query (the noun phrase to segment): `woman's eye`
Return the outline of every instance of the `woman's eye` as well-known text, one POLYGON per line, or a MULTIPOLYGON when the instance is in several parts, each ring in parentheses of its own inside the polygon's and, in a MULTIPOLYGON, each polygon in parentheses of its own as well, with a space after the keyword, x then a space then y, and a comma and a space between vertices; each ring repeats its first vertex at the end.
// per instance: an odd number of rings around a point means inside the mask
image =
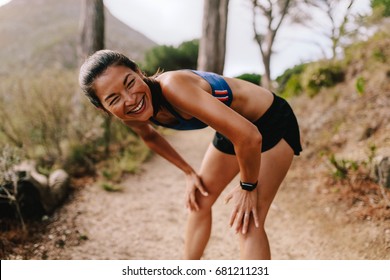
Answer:
POLYGON ((119 97, 114 97, 111 101, 109 105, 111 106, 112 105, 116 104, 119 99, 119 97))
POLYGON ((129 89, 132 85, 133 87, 134 82, 135 84, 135 79, 133 79, 128 83, 127 88, 129 89))

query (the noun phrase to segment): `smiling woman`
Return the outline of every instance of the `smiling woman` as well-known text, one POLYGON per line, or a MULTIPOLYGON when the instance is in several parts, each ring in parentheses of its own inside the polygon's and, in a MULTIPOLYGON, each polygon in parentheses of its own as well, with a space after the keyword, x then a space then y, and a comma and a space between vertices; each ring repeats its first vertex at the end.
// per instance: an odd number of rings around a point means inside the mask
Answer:
POLYGON ((142 78, 136 72, 125 66, 119 66, 115 67, 109 67, 95 82, 94 87, 96 91, 97 98, 102 101, 103 108, 110 112, 122 121, 130 121, 134 120, 141 121, 147 121, 152 117, 153 113, 152 101, 150 90, 148 86, 142 78))
POLYGON ((241 183, 227 195, 226 202, 233 199, 234 205, 229 223, 240 235, 240 243, 241 259, 269 259, 271 255, 267 237, 264 228, 265 219, 274 197, 291 164, 294 154, 299 155, 301 148, 298 124, 292 109, 285 100, 261 87, 242 80, 224 77, 213 73, 191 70, 182 70, 158 73, 152 77, 146 77, 134 62, 122 54, 107 49, 97 52, 87 59, 80 69, 79 83, 91 102, 98 108, 116 117, 139 134, 147 146, 183 171, 186 179, 186 205, 190 212, 188 220, 185 242, 184 259, 200 259, 210 237, 211 227, 211 208, 220 194, 233 178, 240 172, 241 183), (154 128, 152 123, 179 130, 192 130, 210 126, 216 130, 214 139, 205 155, 200 171, 196 172, 154 128))

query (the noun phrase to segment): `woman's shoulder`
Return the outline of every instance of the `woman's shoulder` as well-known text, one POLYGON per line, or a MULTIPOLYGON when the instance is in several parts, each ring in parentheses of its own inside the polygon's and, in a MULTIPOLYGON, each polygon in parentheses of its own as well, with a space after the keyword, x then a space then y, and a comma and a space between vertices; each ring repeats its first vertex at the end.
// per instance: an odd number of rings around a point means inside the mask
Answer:
POLYGON ((193 78, 193 75, 191 71, 189 70, 172 70, 174 71, 169 71, 161 73, 157 78, 160 84, 163 83, 167 83, 179 81, 183 79, 189 79, 193 78))
POLYGON ((200 77, 196 75, 190 70, 177 70, 173 71, 168 71, 163 73, 157 77, 157 81, 159 82, 163 92, 168 91, 172 91, 176 92, 184 89, 188 89, 196 87, 203 87, 206 85, 203 85, 204 82, 200 77))

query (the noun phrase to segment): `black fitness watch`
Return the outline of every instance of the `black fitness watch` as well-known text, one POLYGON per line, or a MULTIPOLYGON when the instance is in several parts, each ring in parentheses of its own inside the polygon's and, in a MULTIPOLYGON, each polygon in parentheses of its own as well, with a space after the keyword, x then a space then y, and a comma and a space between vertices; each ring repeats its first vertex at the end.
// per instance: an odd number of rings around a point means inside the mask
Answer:
POLYGON ((251 183, 245 182, 240 181, 240 185, 243 190, 250 191, 254 191, 252 190, 256 189, 258 182, 257 180, 255 183, 251 183))

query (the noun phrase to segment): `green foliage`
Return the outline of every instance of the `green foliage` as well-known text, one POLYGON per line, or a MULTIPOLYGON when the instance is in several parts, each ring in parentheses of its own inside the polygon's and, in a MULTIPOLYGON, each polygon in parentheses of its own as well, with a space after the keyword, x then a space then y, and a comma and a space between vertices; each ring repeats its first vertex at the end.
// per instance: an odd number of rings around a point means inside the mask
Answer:
POLYGON ((303 89, 301 81, 301 75, 304 71, 306 68, 307 64, 300 64, 286 70, 283 74, 276 78, 276 80, 278 84, 278 93, 285 97, 290 97, 299 95, 302 91, 303 89))
POLYGON ((377 149, 376 145, 373 144, 368 147, 367 154, 367 159, 358 161, 357 160, 343 159, 337 159, 333 153, 329 156, 328 160, 331 165, 332 169, 332 175, 333 179, 338 180, 350 180, 354 175, 358 174, 365 178, 369 178, 372 167, 373 160, 376 156, 377 149))
POLYGON ((377 153, 377 146, 375 144, 371 144, 369 147, 368 156, 368 164, 372 164, 373 163, 373 159, 376 157, 377 153))
POLYGON ((343 180, 341 179, 346 179, 348 174, 350 170, 357 170, 358 166, 358 162, 344 159, 336 159, 335 155, 333 154, 329 157, 329 161, 333 167, 334 168, 332 174, 333 178, 343 180))
MULTIPOLYGON (((48 69, 35 73, 24 72, 5 81, 0 89, 0 117, 9 121, 0 123, 0 132, 3 143, 8 143, 21 148, 25 151, 27 157, 35 160, 46 169, 51 169, 52 165, 62 166, 67 165, 75 169, 75 162, 79 161, 81 166, 85 164, 84 155, 91 152, 91 147, 95 147, 97 140, 101 137, 102 131, 98 130, 101 120, 88 103, 79 104, 81 113, 75 118, 74 99, 78 86, 75 78, 74 71, 62 69, 48 69)), ((82 96, 82 101, 87 102, 82 96)))
MULTIPOLYGON (((390 55, 390 50, 389 45, 390 43, 388 30, 384 30, 376 33, 367 40, 359 42, 354 43, 348 46, 344 49, 345 57, 343 63, 348 66, 352 70, 359 65, 359 69, 364 68, 364 70, 368 72, 381 71, 380 68, 385 72, 388 68, 388 62, 390 55)), ((371 79, 374 77, 370 77, 371 79)))
POLYGON ((145 146, 143 142, 135 138, 131 141, 127 141, 129 142, 121 148, 117 153, 108 160, 102 163, 99 167, 102 177, 106 180, 112 182, 120 182, 124 174, 133 174, 137 172, 141 163, 145 161, 150 155, 150 150, 145 146))
POLYGON ((106 182, 104 183, 102 183, 101 186, 105 191, 112 192, 119 192, 123 191, 123 187, 118 185, 114 185, 106 182))
POLYGON ((371 7, 374 9, 381 9, 382 15, 384 17, 389 17, 390 15, 390 0, 371 0, 371 7))
POLYGON ((339 63, 335 62, 328 61, 324 62, 320 62, 309 64, 302 76, 302 84, 305 91, 311 98, 318 94, 322 87, 328 88, 332 87, 339 83, 344 81, 344 77, 345 75, 344 70, 339 63))
POLYGON ((69 153, 65 160, 63 164, 63 168, 69 173, 73 176, 82 176, 88 174, 92 174, 95 172, 95 168, 94 164, 96 161, 94 157, 98 154, 98 150, 96 144, 92 143, 87 144, 87 143, 82 144, 80 143, 75 143, 70 146, 69 153))
POLYGON ((176 48, 176 47, 165 45, 155 47, 151 49, 146 53, 144 65, 142 67, 145 72, 149 75, 156 73, 160 69, 167 71, 183 69, 197 69, 197 63, 199 44, 199 40, 193 40, 184 42, 176 48))
POLYGON ((244 80, 252 83, 258 85, 260 85, 261 81, 261 75, 254 73, 245 73, 235 77, 236 78, 244 80))
POLYGON ((286 84, 284 90, 280 92, 280 94, 287 98, 289 97, 296 96, 300 95, 302 93, 303 89, 301 82, 301 80, 300 75, 299 75, 293 74, 295 75, 292 75, 286 84))
POLYGON ((357 78, 355 85, 357 92, 359 95, 363 95, 365 91, 365 83, 366 83, 364 78, 360 76, 360 77, 357 78))
POLYGON ((387 57, 385 51, 378 47, 374 49, 372 55, 375 60, 381 63, 385 63, 387 61, 387 57))

